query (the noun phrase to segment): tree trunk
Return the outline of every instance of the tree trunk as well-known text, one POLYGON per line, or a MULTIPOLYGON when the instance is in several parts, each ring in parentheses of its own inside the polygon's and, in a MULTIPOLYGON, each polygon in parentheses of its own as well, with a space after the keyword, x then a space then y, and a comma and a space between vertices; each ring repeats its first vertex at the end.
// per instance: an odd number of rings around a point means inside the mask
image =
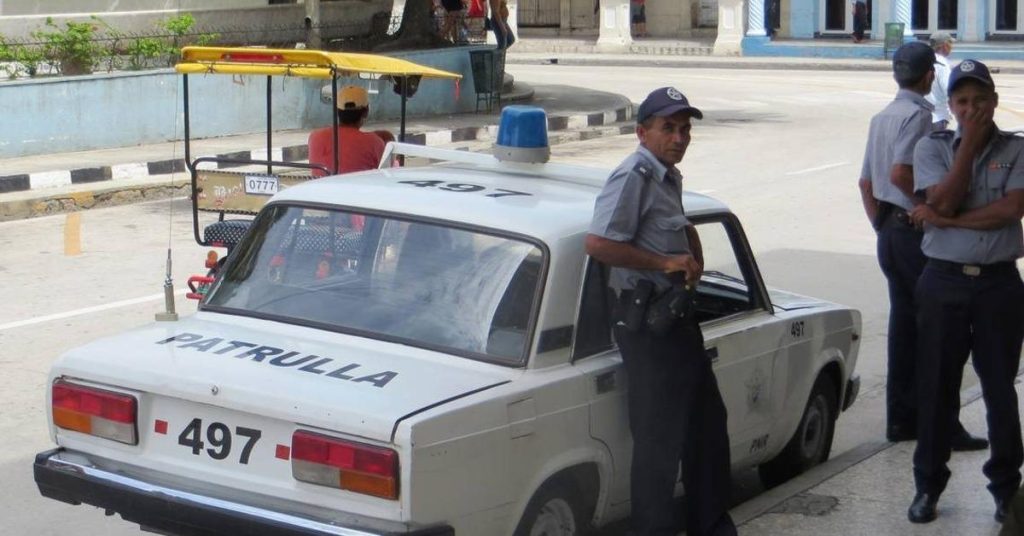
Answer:
POLYGON ((375 51, 381 51, 419 49, 438 48, 452 44, 441 37, 435 27, 433 12, 433 0, 406 0, 403 10, 401 24, 394 40, 375 47, 375 51))

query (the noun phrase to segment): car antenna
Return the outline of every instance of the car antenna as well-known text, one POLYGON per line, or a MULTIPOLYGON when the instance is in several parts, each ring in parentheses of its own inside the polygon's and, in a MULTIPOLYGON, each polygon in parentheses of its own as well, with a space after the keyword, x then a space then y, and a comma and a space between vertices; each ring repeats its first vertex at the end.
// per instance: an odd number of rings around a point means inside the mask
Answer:
MULTIPOLYGON (((175 97, 173 101, 175 104, 172 108, 174 115, 174 140, 172 147, 171 181, 171 198, 168 204, 168 242, 165 277, 163 286, 165 307, 163 311, 155 314, 155 321, 159 322, 170 321, 177 321, 179 317, 175 310, 174 291, 172 273, 172 245, 173 241, 174 189, 175 175, 177 171, 176 158, 178 146, 178 121, 177 104, 179 97, 178 93, 180 84, 175 84, 175 97)), ((181 0, 178 0, 178 11, 181 12, 181 0)))

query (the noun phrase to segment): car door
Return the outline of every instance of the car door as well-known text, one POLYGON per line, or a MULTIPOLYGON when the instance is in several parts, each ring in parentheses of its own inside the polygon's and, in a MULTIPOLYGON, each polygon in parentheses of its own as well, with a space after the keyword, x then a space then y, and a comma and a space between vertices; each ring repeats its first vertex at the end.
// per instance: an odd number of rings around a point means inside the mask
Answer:
POLYGON ((770 304, 755 262, 738 220, 731 213, 693 219, 701 240, 704 259, 704 271, 698 290, 698 314, 705 340, 705 348, 712 361, 720 390, 728 412, 728 426, 733 466, 746 466, 765 456, 775 416, 773 391, 777 358, 788 341, 771 312, 770 304))
POLYGON ((626 380, 621 357, 613 342, 611 330, 611 316, 613 297, 607 286, 607 268, 594 259, 587 259, 586 268, 572 350, 572 357, 575 368, 586 377, 589 385, 590 435, 604 443, 612 459, 613 472, 608 490, 609 517, 616 517, 616 510, 628 507, 629 493, 629 473, 632 445, 628 421, 626 395, 626 380))

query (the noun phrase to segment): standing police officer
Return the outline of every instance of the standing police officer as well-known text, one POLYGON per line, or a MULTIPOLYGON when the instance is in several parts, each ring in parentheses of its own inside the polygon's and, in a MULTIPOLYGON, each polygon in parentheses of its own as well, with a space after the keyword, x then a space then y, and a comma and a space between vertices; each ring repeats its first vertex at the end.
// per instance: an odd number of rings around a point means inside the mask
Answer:
MULTIPOLYGON (((918 353, 918 339, 914 290, 926 260, 921 250, 922 233, 910 220, 908 212, 921 201, 914 193, 914 149, 918 141, 932 132, 932 107, 924 97, 931 91, 934 74, 935 52, 922 42, 911 42, 900 47, 893 56, 893 76, 900 89, 891 103, 871 120, 868 142, 859 183, 865 211, 877 233, 877 252, 879 264, 888 282, 890 308, 888 328, 887 413, 886 437, 891 441, 913 440, 917 435, 918 418, 916 361, 918 353)), ((951 429, 954 450, 979 450, 988 446, 984 439, 971 436, 959 423, 958 406, 949 414, 954 425, 951 429)))
POLYGON ((919 205, 912 213, 913 220, 927 223, 922 247, 928 261, 916 288, 921 352, 919 357, 920 419, 918 442, 914 457, 914 474, 917 493, 908 511, 909 521, 923 524, 936 518, 936 504, 949 479, 950 421, 946 416, 958 406, 961 371, 970 353, 982 387, 992 447, 990 457, 983 469, 996 505, 995 520, 1003 522, 1009 501, 1020 484, 1024 454, 1014 381, 1019 366, 1024 330, 1024 286, 1014 261, 1024 255, 1024 237, 1021 220, 1024 215, 1024 138, 999 130, 992 119, 999 100, 990 73, 983 63, 966 59, 952 71, 948 90, 951 109, 959 124, 958 132, 937 132, 921 140, 915 151, 915 189, 926 193, 927 204, 919 205))
POLYGON ((676 88, 666 87, 651 92, 638 109, 636 132, 641 145, 612 172, 596 202, 594 217, 585 241, 587 254, 611 267, 609 284, 618 296, 614 332, 627 371, 630 428, 634 444, 631 473, 632 524, 635 535, 677 535, 673 494, 680 462, 687 501, 686 533, 691 536, 737 534, 728 512, 731 478, 726 410, 704 346, 702 332, 693 318, 680 318, 663 333, 656 333, 645 321, 647 309, 675 286, 696 287, 703 268, 701 244, 694 226, 687 220, 682 203, 682 177, 675 165, 681 161, 690 142, 691 118, 702 119, 702 114, 676 88))

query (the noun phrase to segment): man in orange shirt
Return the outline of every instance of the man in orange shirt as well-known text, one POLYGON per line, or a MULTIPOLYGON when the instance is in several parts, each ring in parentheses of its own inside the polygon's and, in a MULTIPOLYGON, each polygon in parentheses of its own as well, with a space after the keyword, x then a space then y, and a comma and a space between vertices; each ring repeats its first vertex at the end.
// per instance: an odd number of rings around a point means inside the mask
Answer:
MULTIPOLYGON (((339 121, 337 150, 339 155, 339 168, 334 170, 334 154, 332 126, 315 130, 308 136, 309 163, 325 166, 333 174, 367 170, 377 168, 385 148, 385 141, 379 134, 360 131, 368 116, 369 108, 367 90, 356 86, 346 86, 339 91, 337 112, 339 121)), ((325 175, 322 171, 314 170, 313 175, 319 177, 325 175)))

